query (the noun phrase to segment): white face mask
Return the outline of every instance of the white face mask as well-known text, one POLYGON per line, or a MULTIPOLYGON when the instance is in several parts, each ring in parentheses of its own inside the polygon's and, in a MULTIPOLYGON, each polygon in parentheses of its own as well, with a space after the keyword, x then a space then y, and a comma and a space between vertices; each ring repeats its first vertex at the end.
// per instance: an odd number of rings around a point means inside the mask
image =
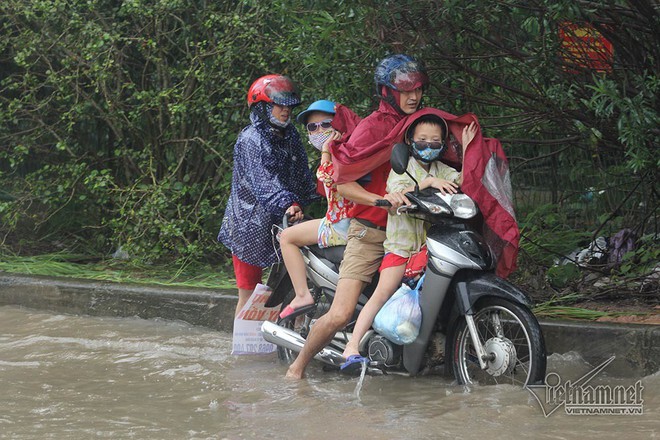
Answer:
POLYGON ((283 122, 271 115, 269 119, 270 119, 270 123, 275 126, 282 128, 285 128, 290 124, 291 118, 287 119, 287 121, 283 122))
POLYGON ((320 151, 327 139, 329 139, 332 134, 332 130, 329 130, 321 132, 315 133, 308 135, 308 139, 310 144, 320 151))
POLYGON ((292 118, 288 117, 287 121, 283 122, 273 116, 273 111, 274 105, 270 102, 267 107, 269 115, 269 120, 271 124, 272 125, 283 129, 287 127, 290 123, 292 118))

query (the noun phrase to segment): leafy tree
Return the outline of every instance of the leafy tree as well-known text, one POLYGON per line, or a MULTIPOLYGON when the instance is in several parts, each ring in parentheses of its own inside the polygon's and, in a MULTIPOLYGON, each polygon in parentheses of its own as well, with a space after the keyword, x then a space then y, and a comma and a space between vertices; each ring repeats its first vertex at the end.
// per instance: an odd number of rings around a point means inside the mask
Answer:
MULTIPOLYGON (((561 229, 577 229, 573 237, 586 236, 585 244, 599 235, 612 235, 623 227, 633 228, 641 235, 645 233, 657 234, 659 116, 657 96, 660 53, 659 17, 656 3, 648 1, 527 1, 471 2, 422 0, 389 3, 378 11, 381 41, 397 50, 413 50, 428 62, 432 75, 431 103, 459 114, 470 110, 479 115, 487 135, 500 138, 510 158, 517 206, 525 237, 547 230, 536 222, 539 212, 548 212, 550 205, 560 205, 564 220, 561 229), (610 57, 601 37, 606 38, 613 48, 610 57), (588 59, 595 51, 597 62, 588 59)), ((546 234, 544 253, 557 245, 577 246, 573 240, 548 244, 546 234)), ((522 241, 530 255, 537 253, 531 241, 522 241)))
POLYGON ((324 2, 305 0, 181 1, 135 0, 22 0, 0 3, 0 113, 0 242, 14 250, 82 246, 87 253, 105 255, 120 245, 141 260, 219 258, 225 251, 214 241, 230 186, 233 147, 238 131, 247 123, 246 88, 258 76, 274 72, 287 74, 300 84, 306 103, 323 98, 336 99, 365 116, 373 107, 372 67, 388 53, 407 52, 425 60, 432 79, 425 103, 456 113, 470 111, 478 114, 487 135, 502 139, 511 161, 518 212, 523 227, 531 224, 550 204, 561 205, 562 228, 603 234, 628 225, 647 235, 657 222, 658 68, 659 46, 657 7, 650 0, 593 2, 561 0, 459 2, 455 0, 324 2), (598 32, 613 45, 613 58, 595 70, 578 61, 559 35, 570 24, 598 32))

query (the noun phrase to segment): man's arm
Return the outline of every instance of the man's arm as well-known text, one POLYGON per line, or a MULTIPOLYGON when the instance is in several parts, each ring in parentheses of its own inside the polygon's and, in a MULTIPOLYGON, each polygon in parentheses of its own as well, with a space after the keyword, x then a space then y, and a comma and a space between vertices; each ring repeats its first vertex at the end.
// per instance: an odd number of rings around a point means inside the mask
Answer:
MULTIPOLYGON (((356 182, 349 182, 337 185, 337 190, 339 194, 355 203, 363 205, 372 206, 376 206, 376 200, 382 199, 386 199, 392 204, 392 208, 396 208, 403 205, 410 204, 407 198, 401 193, 389 193, 382 196, 370 192, 364 189, 361 185, 356 182)), ((388 207, 383 207, 384 209, 388 209, 388 207)))
POLYGON ((361 185, 356 182, 349 182, 337 185, 337 190, 340 195, 358 204, 370 206, 375 206, 375 201, 382 198, 381 196, 370 192, 364 189, 361 185))

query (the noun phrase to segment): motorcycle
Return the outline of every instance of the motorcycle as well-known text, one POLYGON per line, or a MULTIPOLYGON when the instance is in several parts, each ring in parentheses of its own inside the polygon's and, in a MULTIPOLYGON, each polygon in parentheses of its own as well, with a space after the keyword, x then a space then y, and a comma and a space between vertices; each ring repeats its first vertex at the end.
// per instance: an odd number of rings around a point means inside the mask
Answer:
MULTIPOLYGON (((442 194, 434 188, 417 189, 405 195, 412 204, 400 207, 399 213, 414 216, 430 223, 427 238, 428 263, 419 301, 422 314, 422 321, 418 336, 410 345, 398 345, 370 329, 359 343, 360 352, 369 357, 368 374, 402 373, 412 375, 440 369, 443 374, 453 376, 459 384, 495 384, 506 383, 521 386, 542 383, 546 372, 546 355, 544 338, 537 320, 531 311, 532 301, 522 290, 494 274, 496 260, 492 251, 482 236, 473 225, 480 213, 473 200, 465 194, 442 194)), ((291 363, 304 344, 306 336, 316 320, 328 310, 333 300, 338 280, 338 269, 345 246, 321 249, 314 245, 301 249, 306 266, 309 285, 316 302, 315 310, 292 314, 276 323, 265 321, 261 329, 264 338, 278 346, 278 357, 291 363)), ((314 357, 329 367, 338 369, 345 360, 342 354, 358 315, 377 283, 377 278, 361 294, 352 320, 345 328, 337 332, 331 343, 314 357)), ((274 290, 266 306, 272 308, 282 303, 282 309, 294 298, 294 292, 284 264, 272 269, 267 284, 274 290)), ((391 160, 393 170, 399 174, 405 174, 409 158, 407 145, 398 143, 393 149, 391 160)), ((286 217, 282 225, 288 227, 286 217)), ((385 199, 380 205, 390 204, 385 199)))

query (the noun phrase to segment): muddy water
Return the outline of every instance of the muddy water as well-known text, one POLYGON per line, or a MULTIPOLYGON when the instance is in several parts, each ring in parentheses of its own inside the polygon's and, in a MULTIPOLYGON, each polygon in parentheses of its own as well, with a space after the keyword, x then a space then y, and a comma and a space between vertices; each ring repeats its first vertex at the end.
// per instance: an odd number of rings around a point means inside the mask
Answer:
MULTIPOLYGON (((10 307, 0 307, 0 438, 23 439, 42 438, 71 439, 102 438, 168 439, 298 439, 389 438, 423 439, 524 438, 545 439, 604 438, 647 439, 660 438, 660 373, 642 379, 643 416, 568 416, 560 410, 546 418, 529 392, 507 386, 477 387, 468 391, 440 377, 366 377, 358 398, 355 393, 357 380, 322 370, 317 363, 311 366, 307 380, 297 382, 282 379, 286 368, 273 356, 230 356, 231 336, 175 322, 56 315, 10 307)), ((563 379, 575 380, 590 368, 576 353, 549 358, 549 371, 557 372, 563 379)), ((597 377, 599 384, 632 386, 637 379, 608 377, 606 371, 597 377)))

